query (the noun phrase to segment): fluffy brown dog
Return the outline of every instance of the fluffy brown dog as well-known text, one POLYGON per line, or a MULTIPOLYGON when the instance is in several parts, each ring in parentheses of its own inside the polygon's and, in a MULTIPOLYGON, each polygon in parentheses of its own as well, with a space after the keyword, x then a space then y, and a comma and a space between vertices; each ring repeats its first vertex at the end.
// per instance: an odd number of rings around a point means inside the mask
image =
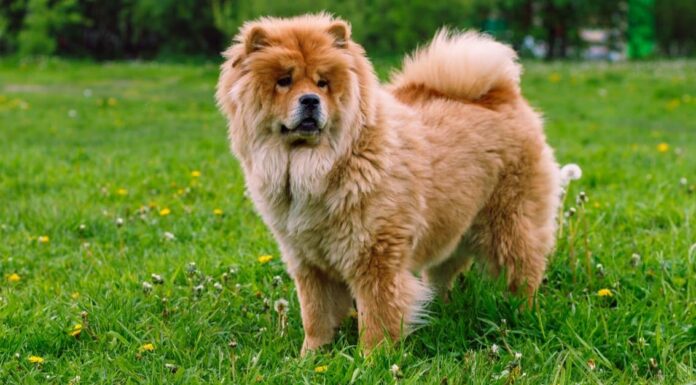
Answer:
POLYGON ((361 46, 351 40, 348 23, 323 14, 286 19, 266 18, 244 24, 233 45, 226 51, 216 95, 219 106, 229 120, 230 143, 244 170, 248 192, 278 242, 290 275, 296 282, 305 333, 303 354, 331 341, 336 328, 356 301, 362 346, 369 350, 385 338, 396 339, 418 321, 433 289, 445 293, 458 273, 470 267, 474 255, 482 258, 494 275, 504 271, 510 289, 532 295, 542 280, 547 255, 554 245, 555 214, 559 195, 558 169, 544 136, 541 119, 524 100, 519 89, 520 70, 514 50, 477 33, 457 34, 442 30, 429 45, 405 60, 403 70, 385 87, 381 87, 361 46))

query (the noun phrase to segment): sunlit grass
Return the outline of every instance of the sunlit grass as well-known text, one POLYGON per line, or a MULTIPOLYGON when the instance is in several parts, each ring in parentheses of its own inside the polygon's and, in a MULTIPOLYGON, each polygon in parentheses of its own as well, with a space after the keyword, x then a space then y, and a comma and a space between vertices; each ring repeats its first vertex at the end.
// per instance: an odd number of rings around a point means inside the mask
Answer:
MULTIPOLYGON (((0 384, 189 383, 311 383, 498 384, 651 383, 682 384, 696 381, 696 259, 694 223, 696 216, 696 62, 620 64, 527 64, 523 88, 531 103, 545 113, 548 137, 560 162, 580 164, 584 176, 570 184, 564 211, 569 214, 534 311, 519 311, 520 302, 475 269, 459 282, 450 303, 433 302, 431 322, 401 344, 363 358, 355 348, 357 321, 347 318, 335 343, 318 355, 299 359, 302 330, 293 284, 284 271, 276 245, 244 195, 243 176, 228 149, 223 119, 215 108, 213 98, 217 64, 176 66, 145 63, 97 64, 54 60, 29 63, 0 61, 0 384), (575 199, 582 190, 589 200, 580 207, 575 199)), ((380 64, 377 71, 384 77, 389 69, 380 64)))

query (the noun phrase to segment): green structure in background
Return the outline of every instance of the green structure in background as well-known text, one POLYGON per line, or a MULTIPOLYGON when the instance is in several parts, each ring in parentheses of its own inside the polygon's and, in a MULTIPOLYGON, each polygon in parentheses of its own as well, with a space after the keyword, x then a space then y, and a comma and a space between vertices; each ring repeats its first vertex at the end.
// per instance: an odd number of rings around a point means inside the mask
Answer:
POLYGON ((638 59, 650 57, 655 52, 655 19, 654 15, 655 9, 655 0, 628 0, 628 56, 633 59, 638 59))

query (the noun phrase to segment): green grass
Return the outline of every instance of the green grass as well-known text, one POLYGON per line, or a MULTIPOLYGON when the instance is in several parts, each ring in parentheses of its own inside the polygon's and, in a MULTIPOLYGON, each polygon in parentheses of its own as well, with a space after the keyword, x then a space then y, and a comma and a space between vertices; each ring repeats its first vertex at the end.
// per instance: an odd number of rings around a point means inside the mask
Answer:
MULTIPOLYGON (((587 239, 592 256, 590 275, 585 268, 585 237, 578 215, 569 219, 578 232, 574 245, 579 267, 572 267, 567 227, 552 260, 534 311, 518 311, 519 301, 475 270, 459 281, 450 303, 433 302, 431 322, 392 349, 383 349, 364 359, 357 350, 356 319, 347 319, 333 345, 306 360, 298 357, 303 334, 294 287, 279 259, 277 247, 243 192, 243 177, 227 146, 224 121, 213 105, 216 64, 168 65, 145 63, 95 64, 54 60, 27 63, 5 60, 0 63, 0 384, 76 384, 124 384, 297 383, 364 384, 589 384, 694 383, 696 379, 696 253, 688 250, 696 241, 696 192, 696 62, 620 64, 527 64, 523 90, 533 105, 545 112, 548 136, 561 163, 579 163, 584 177, 572 184, 566 204, 572 204, 578 191, 587 191, 587 239), (282 336, 273 303, 280 298, 289 299, 288 330, 282 336), (142 284, 158 273, 165 281, 145 294, 142 284), (68 334, 76 323, 84 325, 78 339, 68 334), (609 287, 613 297, 598 297, 597 290, 609 287), (275 257, 265 265, 256 260, 264 253, 275 257), (31 355, 43 357, 42 365, 28 362, 31 355), (393 364, 400 367, 397 380, 390 370, 393 364), (640 254, 640 264, 631 264, 632 254, 640 254), (670 146, 664 153, 656 148, 661 142, 670 146), (146 343, 154 344, 154 351, 141 350, 146 343), (325 373, 314 371, 327 364, 325 373)), ((387 74, 386 64, 379 65, 380 75, 387 74)))

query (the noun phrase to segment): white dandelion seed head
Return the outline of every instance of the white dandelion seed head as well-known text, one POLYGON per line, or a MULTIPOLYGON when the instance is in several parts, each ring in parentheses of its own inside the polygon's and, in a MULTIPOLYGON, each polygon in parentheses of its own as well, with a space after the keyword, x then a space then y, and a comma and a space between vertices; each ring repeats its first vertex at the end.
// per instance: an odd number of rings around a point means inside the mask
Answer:
POLYGON ((287 310, 289 307, 289 302, 286 300, 281 298, 281 299, 276 300, 274 303, 274 310, 279 314, 284 314, 287 310))
POLYGON ((119 217, 115 219, 116 226, 120 227, 124 225, 124 219, 120 217, 119 217))
POLYGON ((217 282, 215 282, 213 286, 217 291, 222 291, 223 289, 223 285, 221 283, 217 282))
POLYGON ((491 347, 491 351, 493 354, 497 354, 499 353, 499 349, 500 349, 498 345, 496 344, 492 344, 491 347))
POLYGON ((582 176, 582 169, 576 164, 573 163, 564 165, 560 170, 561 182, 562 186, 567 186, 571 181, 580 179, 582 176))
POLYGON ((683 178, 680 178, 679 184, 682 186, 686 186, 688 183, 688 181, 686 177, 681 177, 683 178))
POLYGON ((164 234, 163 235, 166 240, 171 241, 175 240, 176 238, 174 234, 170 232, 164 232, 164 234))
POLYGON ((396 376, 398 375, 400 371, 400 367, 396 364, 393 364, 390 368, 390 373, 391 371, 392 375, 396 376))
POLYGON ((142 288, 143 292, 147 294, 147 293, 151 292, 153 288, 152 284, 146 281, 143 281, 142 284, 142 288))
POLYGON ((164 280, 162 276, 158 274, 153 273, 151 276, 152 282, 155 284, 163 284, 164 282, 164 280))
POLYGON ((515 351, 514 356, 516 360, 520 360, 522 357, 522 353, 518 352, 516 352, 515 351))

